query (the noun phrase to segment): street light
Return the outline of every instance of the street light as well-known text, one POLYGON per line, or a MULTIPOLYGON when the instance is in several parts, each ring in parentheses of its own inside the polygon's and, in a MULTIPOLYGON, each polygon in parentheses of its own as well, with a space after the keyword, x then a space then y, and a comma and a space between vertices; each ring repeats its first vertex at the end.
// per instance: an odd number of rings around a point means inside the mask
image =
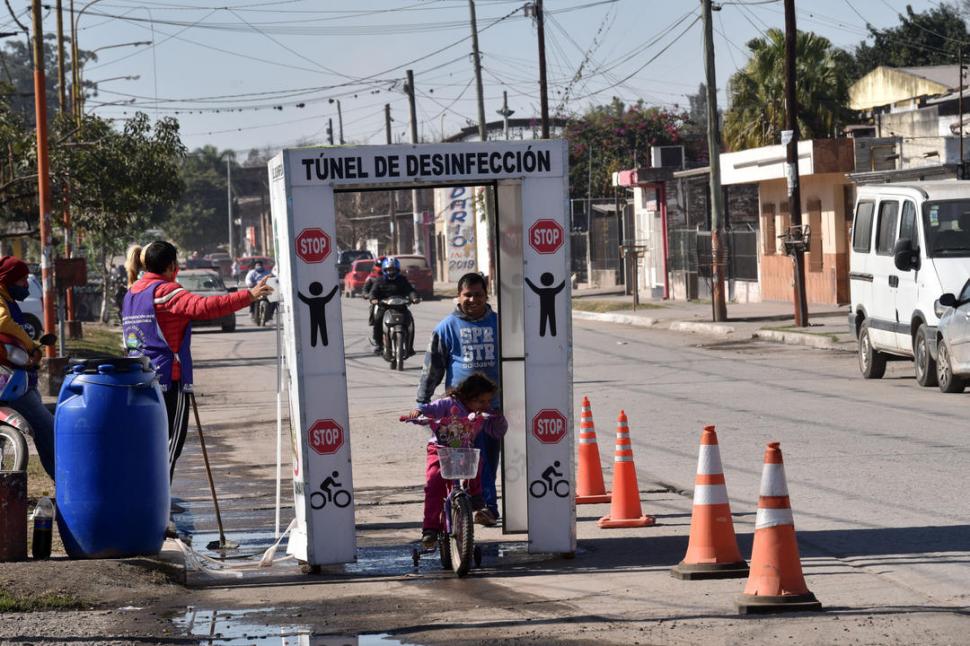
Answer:
POLYGON ((131 46, 149 46, 153 44, 153 41, 134 41, 132 42, 122 43, 104 46, 96 48, 90 51, 92 54, 102 50, 113 48, 131 46))
POLYGON ((91 96, 96 97, 98 96, 98 84, 118 80, 136 80, 140 79, 140 75, 125 75, 121 76, 111 77, 91 82, 94 87, 94 90, 91 96))
POLYGON ((72 43, 72 104, 78 124, 80 125, 81 114, 80 99, 80 68, 78 58, 78 23, 81 16, 88 9, 102 0, 91 0, 81 8, 79 12, 74 13, 74 0, 70 0, 70 9, 72 17, 71 27, 72 43))

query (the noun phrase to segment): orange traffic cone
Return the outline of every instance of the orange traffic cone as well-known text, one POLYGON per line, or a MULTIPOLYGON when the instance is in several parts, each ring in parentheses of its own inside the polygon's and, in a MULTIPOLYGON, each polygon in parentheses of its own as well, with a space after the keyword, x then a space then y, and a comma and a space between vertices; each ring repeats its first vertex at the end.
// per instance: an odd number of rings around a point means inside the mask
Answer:
POLYGON ((617 422, 617 433, 611 507, 610 515, 601 518, 597 524, 602 528, 619 528, 642 527, 654 524, 655 520, 652 516, 643 516, 641 508, 637 479, 633 460, 632 447, 629 435, 628 422, 625 412, 621 410, 617 422))
POLYGON ((814 610, 821 610, 821 605, 807 587, 801 567, 780 446, 778 442, 768 443, 766 448, 749 577, 743 594, 737 597, 736 604, 740 614, 814 610))
POLYGON ((578 440, 578 461, 576 499, 576 504, 609 503, 612 497, 606 491, 601 466, 600 457, 589 399, 584 396, 580 418, 580 430, 578 440))
POLYGON ((685 580, 745 577, 750 570, 741 555, 737 544, 720 456, 715 426, 706 426, 702 432, 695 483, 689 544, 684 559, 670 571, 673 577, 685 580))

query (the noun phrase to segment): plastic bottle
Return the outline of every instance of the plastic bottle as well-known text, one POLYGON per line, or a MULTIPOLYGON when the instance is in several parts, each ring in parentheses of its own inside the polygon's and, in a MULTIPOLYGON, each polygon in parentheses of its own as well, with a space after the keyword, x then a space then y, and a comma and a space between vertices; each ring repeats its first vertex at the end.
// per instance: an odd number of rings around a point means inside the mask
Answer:
POLYGON ((50 498, 45 496, 39 499, 32 516, 34 524, 32 546, 32 555, 34 559, 45 559, 50 558, 52 542, 52 532, 54 508, 50 498))

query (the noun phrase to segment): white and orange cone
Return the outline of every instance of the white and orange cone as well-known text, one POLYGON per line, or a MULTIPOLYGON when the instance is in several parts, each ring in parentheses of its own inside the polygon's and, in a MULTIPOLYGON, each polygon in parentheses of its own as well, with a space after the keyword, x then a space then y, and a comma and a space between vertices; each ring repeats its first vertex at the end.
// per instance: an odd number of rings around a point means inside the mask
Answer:
POLYGON ((617 433, 611 506, 610 514, 600 519, 597 523, 600 528, 621 528, 644 527, 655 523, 654 517, 642 515, 639 492, 626 413, 621 410, 617 422, 617 433))
POLYGON ((580 418, 580 429, 578 437, 578 460, 576 494, 576 504, 586 504, 607 503, 611 501, 611 496, 606 490, 602 470, 594 423, 589 398, 584 396, 580 418))
POLYGON ((750 573, 743 593, 736 598, 739 614, 767 613, 793 611, 820 610, 822 605, 808 589, 802 572, 781 451, 779 442, 771 442, 766 448, 750 567, 750 573))
POLYGON ((719 449, 718 441, 714 426, 706 426, 702 432, 695 484, 689 544, 684 559, 670 571, 673 577, 684 580, 734 578, 746 576, 750 570, 741 555, 737 544, 719 449))

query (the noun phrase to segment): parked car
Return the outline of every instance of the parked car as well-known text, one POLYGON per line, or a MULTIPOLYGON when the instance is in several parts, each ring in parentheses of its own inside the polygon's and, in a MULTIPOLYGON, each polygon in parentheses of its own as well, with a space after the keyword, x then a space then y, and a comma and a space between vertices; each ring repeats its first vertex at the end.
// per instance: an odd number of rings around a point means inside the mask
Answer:
POLYGON ((948 292, 940 296, 935 305, 936 314, 939 318, 937 341, 937 378, 939 389, 946 393, 959 393, 964 391, 970 377, 970 280, 968 280, 957 296, 948 292))
MULTIPOLYGON (((202 296, 221 295, 235 291, 236 288, 227 288, 217 271, 209 269, 188 269, 179 272, 177 280, 185 289, 202 296)), ((218 319, 192 322, 193 327, 218 326, 225 332, 233 332, 236 327, 236 316, 234 312, 226 316, 218 319)))
POLYGON ((37 340, 43 334, 43 313, 42 286, 40 281, 35 275, 31 274, 28 277, 29 296, 18 304, 24 316, 25 321, 22 325, 32 339, 37 340))
POLYGON ((970 185, 966 182, 945 180, 860 186, 858 190, 849 259, 849 271, 851 307, 848 324, 857 337, 860 369, 865 378, 882 378, 888 360, 902 358, 914 360, 916 379, 921 386, 937 386, 938 375, 937 354, 940 343, 937 299, 942 294, 959 292, 970 277, 970 185))
POLYGON ((353 297, 361 294, 364 285, 373 268, 375 260, 371 259, 360 259, 353 262, 350 270, 345 275, 343 279, 343 292, 345 297, 353 297))
POLYGON ((364 259, 369 259, 373 260, 374 257, 370 250, 343 250, 338 253, 337 264, 338 278, 343 278, 350 270, 352 263, 357 260, 364 259))
POLYGON ((236 259, 237 269, 236 280, 243 280, 248 272, 252 269, 255 262, 262 261, 265 269, 271 272, 275 265, 273 258, 265 256, 243 256, 236 259))
POLYGON ((227 252, 215 252, 206 255, 204 258, 214 265, 217 269, 221 277, 230 279, 232 271, 232 258, 227 252))
POLYGON ((401 267, 402 274, 411 282, 419 296, 423 299, 427 299, 433 297, 433 275, 426 258, 421 255, 396 255, 401 267))

